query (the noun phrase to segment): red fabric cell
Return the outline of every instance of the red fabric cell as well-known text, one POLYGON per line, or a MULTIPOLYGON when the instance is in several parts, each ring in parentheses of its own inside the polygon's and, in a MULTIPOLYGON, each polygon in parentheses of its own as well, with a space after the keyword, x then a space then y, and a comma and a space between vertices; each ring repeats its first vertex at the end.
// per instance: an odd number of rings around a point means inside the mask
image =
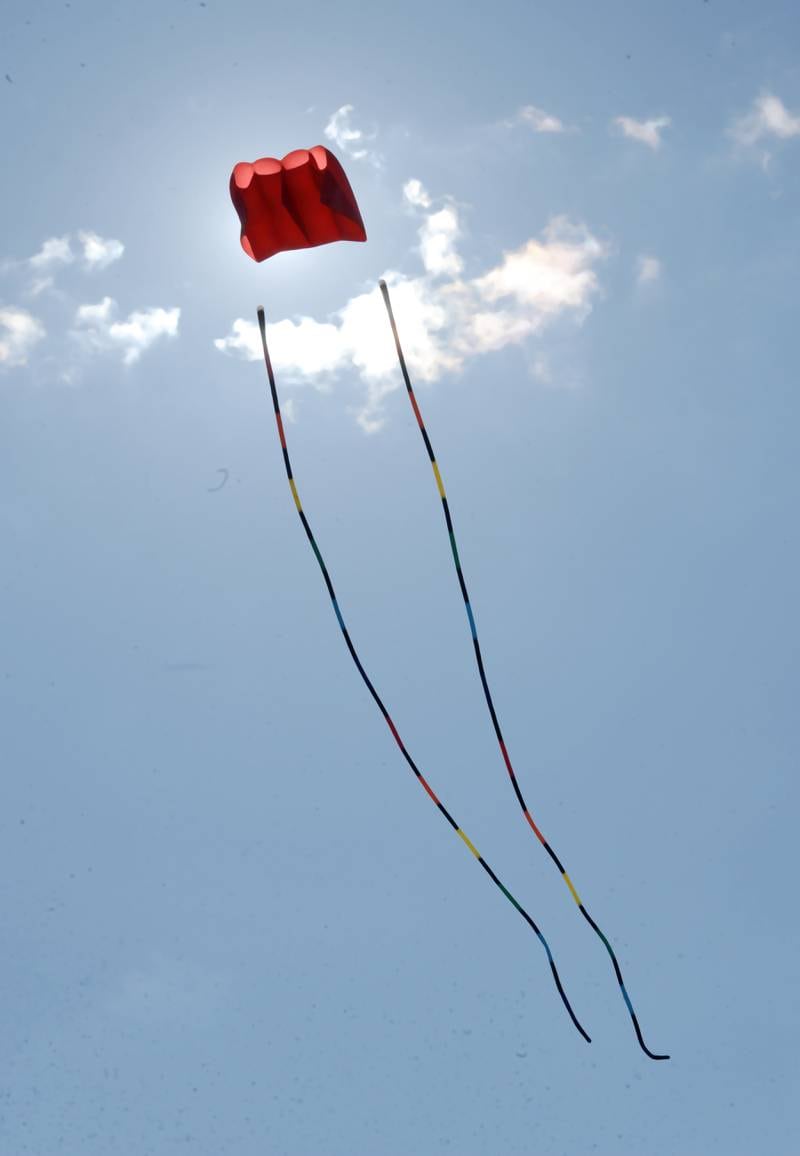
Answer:
POLYGON ((282 161, 272 158, 263 158, 252 163, 240 162, 234 167, 230 181, 231 197, 241 223, 241 244, 247 254, 259 263, 281 251, 310 247, 341 240, 366 241, 366 233, 357 203, 343 168, 334 155, 321 145, 308 150, 300 149, 287 154, 282 161))

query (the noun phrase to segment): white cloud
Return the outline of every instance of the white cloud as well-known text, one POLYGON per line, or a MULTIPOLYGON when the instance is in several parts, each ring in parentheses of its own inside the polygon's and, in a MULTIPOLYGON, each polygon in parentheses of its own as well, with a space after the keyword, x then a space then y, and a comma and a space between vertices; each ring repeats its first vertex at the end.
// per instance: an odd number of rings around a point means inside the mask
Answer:
POLYGON ((743 117, 735 121, 728 131, 736 143, 745 147, 750 147, 767 138, 786 140, 800 135, 800 115, 792 114, 778 97, 768 92, 763 92, 754 101, 750 111, 743 117))
MULTIPOLYGON (((259 360, 262 353, 258 327, 254 322, 239 318, 232 323, 230 332, 227 337, 214 339, 214 345, 220 352, 232 354, 249 361, 259 360)), ((270 347, 270 354, 274 367, 278 368, 278 350, 273 347, 274 343, 271 339, 274 326, 267 324, 267 331, 270 347)))
POLYGON ((662 143, 661 135, 662 131, 671 124, 671 118, 664 116, 642 121, 626 116, 619 116, 614 119, 613 124, 628 138, 648 146, 656 151, 662 143))
POLYGON ((131 312, 125 320, 114 320, 117 310, 117 303, 110 297, 105 297, 100 303, 82 305, 77 310, 73 334, 87 348, 98 352, 117 351, 121 353, 124 364, 131 365, 161 336, 173 337, 177 335, 180 315, 180 308, 165 309, 156 307, 131 312))
POLYGON ((660 260, 654 256, 646 254, 640 254, 637 259, 637 272, 636 274, 637 284, 642 285, 655 282, 660 279, 662 269, 660 260))
MULTIPOLYGON (((564 314, 580 320, 588 313, 599 288, 595 265, 606 255, 607 247, 585 228, 558 217, 551 220, 541 236, 504 255, 497 265, 477 278, 461 280, 462 261, 454 245, 460 232, 456 208, 452 204, 429 214, 420 231, 424 273, 415 277, 387 273, 407 364, 418 382, 434 382, 447 372, 457 372, 472 357, 522 342, 564 314)), ((330 321, 320 322, 308 317, 280 320, 266 327, 274 367, 291 383, 307 383, 326 389, 339 371, 354 365, 366 386, 366 399, 357 412, 358 421, 367 433, 381 428, 383 397, 400 386, 396 355, 378 286, 352 298, 330 321)), ((219 351, 255 361, 263 357, 257 324, 240 318, 233 322, 229 335, 213 342, 219 351)))
MULTIPOLYGON (((461 234, 457 208, 449 201, 444 207, 426 215, 419 231, 420 245, 419 249, 424 267, 431 276, 455 276, 462 270, 463 263, 456 249, 456 243, 461 234)), ((432 205, 432 198, 419 180, 410 178, 403 187, 403 198, 413 209, 429 209, 432 205)))
POLYGON ((412 206, 418 208, 428 208, 431 204, 431 200, 430 196, 420 181, 416 178, 412 178, 405 183, 403 187, 403 195, 405 200, 412 206))
POLYGON ((78 235, 83 248, 83 259, 89 269, 103 269, 122 257, 125 247, 123 243, 115 239, 105 239, 91 231, 81 231, 78 235))
MULTIPOLYGON (((302 379, 323 379, 329 377, 345 363, 347 352, 340 327, 332 323, 320 323, 308 317, 302 317, 296 322, 286 319, 267 326, 271 357, 276 372, 286 371, 302 379)), ((219 351, 240 356, 247 360, 259 360, 262 354, 259 330, 255 323, 241 318, 233 322, 230 333, 226 338, 215 339, 214 344, 219 351)))
POLYGON ((79 307, 76 314, 76 324, 92 328, 107 327, 117 303, 110 297, 105 297, 101 302, 95 305, 86 304, 79 307))
POLYGON ((367 147, 367 143, 374 138, 374 134, 369 135, 352 124, 351 115, 354 111, 354 106, 348 104, 341 107, 333 113, 324 129, 325 136, 345 154, 355 159, 365 159, 376 165, 380 164, 380 156, 367 147))
POLYGON ((515 252, 505 254, 502 263, 474 282, 486 300, 513 299, 518 305, 531 307, 543 316, 567 309, 584 310, 596 287, 596 275, 592 266, 605 253, 605 246, 588 232, 584 226, 572 225, 565 217, 555 217, 545 228, 542 242, 532 239, 515 252))
POLYGON ((535 133, 561 133, 566 131, 565 125, 560 119, 533 105, 526 105, 519 110, 518 119, 530 126, 535 133))
POLYGON ((69 264, 75 259, 71 248, 69 235, 58 238, 54 237, 44 241, 40 250, 29 259, 29 265, 36 270, 44 270, 59 265, 69 264))
POLYGON ((429 215, 420 230, 420 251, 424 267, 433 276, 457 276, 463 268, 463 262, 456 249, 456 244, 461 232, 456 208, 452 205, 448 205, 429 215))
POLYGON ((13 306, 0 308, 0 367, 10 367, 26 365, 29 351, 45 337, 45 329, 41 322, 27 311, 13 306))

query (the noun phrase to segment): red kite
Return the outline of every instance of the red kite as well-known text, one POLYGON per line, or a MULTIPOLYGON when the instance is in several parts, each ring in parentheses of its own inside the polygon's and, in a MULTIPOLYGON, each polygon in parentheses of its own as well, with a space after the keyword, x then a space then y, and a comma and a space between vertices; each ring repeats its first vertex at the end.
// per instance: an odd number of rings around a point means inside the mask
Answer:
POLYGON ((274 158, 262 158, 252 163, 241 162, 235 165, 230 180, 230 194, 241 222, 241 244, 246 253, 259 263, 281 251, 317 246, 339 240, 366 241, 366 234, 358 206, 345 172, 336 157, 321 145, 308 149, 293 150, 280 161, 274 158))

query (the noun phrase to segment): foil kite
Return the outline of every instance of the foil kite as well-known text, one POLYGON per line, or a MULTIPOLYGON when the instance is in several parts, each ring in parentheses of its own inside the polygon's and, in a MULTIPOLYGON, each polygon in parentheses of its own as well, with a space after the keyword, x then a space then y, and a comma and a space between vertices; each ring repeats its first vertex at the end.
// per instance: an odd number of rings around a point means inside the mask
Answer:
MULTIPOLYGON (((282 251, 311 247, 339 240, 366 241, 366 234, 358 205, 342 166, 328 149, 320 146, 292 151, 280 161, 270 157, 235 165, 230 180, 230 194, 241 223, 241 246, 248 255, 260 262, 282 251)), ((257 312, 262 349, 288 483, 303 529, 320 568, 344 641, 358 672, 408 766, 426 793, 489 877, 537 936, 546 954, 557 991, 576 1029, 587 1042, 592 1042, 574 1013, 561 982, 550 947, 534 919, 508 890, 435 793, 400 736, 383 701, 364 668, 343 617, 330 575, 301 503, 290 460, 273 368, 267 343, 265 310, 260 305, 257 312)), ((480 681, 500 752, 524 819, 562 876, 580 912, 606 947, 641 1050, 652 1060, 667 1060, 670 1056, 653 1053, 645 1044, 635 1011, 625 986, 619 963, 609 940, 588 912, 561 861, 536 824, 525 801, 505 743, 487 679, 474 616, 456 544, 452 518, 441 475, 408 372, 386 282, 381 280, 379 285, 388 316, 402 377, 431 465, 442 506, 458 582, 463 597, 480 681)))

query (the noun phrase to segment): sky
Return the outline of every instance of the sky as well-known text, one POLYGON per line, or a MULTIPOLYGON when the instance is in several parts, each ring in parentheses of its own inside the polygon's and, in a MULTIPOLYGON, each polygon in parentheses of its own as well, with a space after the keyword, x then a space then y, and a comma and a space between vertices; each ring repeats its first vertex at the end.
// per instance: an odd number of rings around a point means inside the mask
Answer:
POLYGON ((798 930, 789 897, 796 872, 798 625, 796 270, 800 253, 800 25, 791 2, 517 0, 393 4, 6 0, 0 44, 0 110, 6 179, 0 187, 0 729, 3 755, 0 1153, 37 1156, 404 1156, 459 1152, 472 1156, 739 1156, 796 1151, 798 930), (322 143, 346 166, 369 240, 249 260, 227 188, 233 164, 322 143), (433 476, 405 393, 376 285, 387 279, 418 396, 441 468, 499 717, 529 808, 617 953, 649 1047, 673 1058, 654 1064, 639 1050, 607 956, 520 814, 487 717, 433 476), (298 488, 360 656, 426 779, 547 937, 589 1045, 565 1016, 540 945, 418 787, 351 663, 287 487, 254 325, 263 303, 298 488))

